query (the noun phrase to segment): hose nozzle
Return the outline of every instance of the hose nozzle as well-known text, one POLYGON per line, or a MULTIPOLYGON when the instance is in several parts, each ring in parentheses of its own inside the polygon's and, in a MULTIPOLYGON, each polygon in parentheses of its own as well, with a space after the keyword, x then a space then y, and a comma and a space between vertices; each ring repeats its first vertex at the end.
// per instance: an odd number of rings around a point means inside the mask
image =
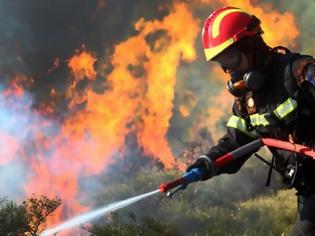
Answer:
POLYGON ((171 189, 168 193, 167 191, 167 196, 168 198, 172 198, 176 192, 178 192, 180 190, 184 190, 187 186, 187 184, 183 184, 176 187, 177 188, 171 189))

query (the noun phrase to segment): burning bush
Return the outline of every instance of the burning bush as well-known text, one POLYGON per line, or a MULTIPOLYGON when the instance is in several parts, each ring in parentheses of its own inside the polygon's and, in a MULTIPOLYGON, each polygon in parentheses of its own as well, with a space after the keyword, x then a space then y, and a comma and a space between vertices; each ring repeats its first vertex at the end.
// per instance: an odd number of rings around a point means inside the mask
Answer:
POLYGON ((20 205, 18 205, 12 201, 8 201, 4 199, 0 201, 0 235, 27 235, 36 236, 44 230, 46 221, 48 216, 54 212, 61 204, 61 200, 57 198, 50 199, 45 196, 42 196, 38 198, 30 198, 25 201, 20 205))

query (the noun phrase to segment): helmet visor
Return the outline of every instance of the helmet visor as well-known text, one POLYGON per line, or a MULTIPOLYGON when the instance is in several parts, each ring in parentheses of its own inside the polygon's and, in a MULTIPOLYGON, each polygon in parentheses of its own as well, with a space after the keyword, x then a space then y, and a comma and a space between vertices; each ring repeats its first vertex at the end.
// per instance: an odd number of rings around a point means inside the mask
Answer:
POLYGON ((228 48, 212 59, 217 62, 225 69, 230 70, 234 70, 240 65, 241 61, 241 52, 235 48, 228 48))

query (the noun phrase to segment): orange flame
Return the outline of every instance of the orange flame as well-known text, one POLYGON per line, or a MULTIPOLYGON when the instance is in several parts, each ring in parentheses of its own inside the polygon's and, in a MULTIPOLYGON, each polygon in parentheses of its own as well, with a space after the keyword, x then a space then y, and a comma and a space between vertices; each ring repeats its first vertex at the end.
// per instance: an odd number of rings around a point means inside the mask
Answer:
POLYGON ((130 38, 126 41, 116 46, 112 61, 115 68, 107 79, 112 89, 101 95, 91 91, 87 91, 87 105, 85 110, 81 112, 63 127, 69 132, 82 136, 87 129, 89 134, 96 139, 96 143, 102 143, 102 140, 107 140, 107 144, 102 144, 100 148, 103 152, 112 153, 116 147, 123 146, 124 137, 129 131, 125 126, 131 122, 136 122, 139 143, 147 154, 157 157, 169 168, 175 161, 166 139, 166 135, 169 125, 169 121, 172 115, 176 70, 181 59, 191 62, 195 57, 195 52, 193 46, 198 30, 198 21, 194 20, 185 4, 176 4, 173 12, 162 21, 145 22, 141 18, 134 27, 139 31, 139 35, 130 38), (152 48, 146 41, 146 37, 160 30, 167 31, 167 37, 156 40, 152 48), (143 65, 145 72, 142 78, 137 78, 129 68, 143 65), (189 29, 183 32, 179 26, 179 21, 189 29))
MULTIPOLYGON (((115 46, 115 50, 111 62, 114 68, 106 79, 109 88, 103 94, 96 93, 89 87, 80 92, 76 92, 76 83, 86 77, 90 80, 95 79, 97 73, 93 65, 97 59, 85 50, 73 56, 69 61, 68 65, 74 77, 74 81, 70 86, 67 96, 71 99, 70 107, 85 101, 85 107, 74 115, 65 119, 61 126, 61 132, 55 137, 48 141, 48 145, 40 151, 30 166, 33 172, 29 182, 25 187, 25 191, 29 195, 35 191, 48 196, 60 195, 64 202, 71 207, 72 211, 79 212, 85 210, 75 199, 78 192, 78 175, 87 175, 98 174, 110 163, 115 152, 124 150, 125 137, 132 131, 136 131, 138 140, 145 153, 162 161, 166 167, 170 167, 175 163, 175 159, 170 148, 166 137, 173 108, 174 91, 177 69, 181 60, 189 62, 195 59, 194 42, 199 31, 198 20, 194 19, 186 4, 178 3, 170 14, 161 21, 156 20, 147 22, 141 19, 134 25, 139 34, 115 46), (160 32, 166 33, 161 38, 154 35, 160 32), (51 152, 49 159, 43 156, 45 152, 51 152), (152 36, 154 43, 149 43, 148 38, 152 36), (186 31, 182 31, 181 25, 185 25, 186 31)), ((50 221, 48 225, 56 224, 65 211, 61 209, 50 221)), ((43 143, 43 137, 38 137, 37 144, 43 143)), ((52 89, 50 95, 56 98, 56 91, 52 89)))
POLYGON ((96 72, 93 65, 97 59, 93 57, 90 53, 88 53, 85 51, 82 52, 72 57, 69 62, 68 65, 73 73, 76 79, 79 80, 84 79, 82 78, 86 77, 89 79, 94 79, 96 75, 96 72))
POLYGON ((190 115, 190 111, 189 111, 188 107, 184 106, 185 105, 180 105, 179 108, 179 110, 182 116, 184 117, 188 117, 190 115))
POLYGON ((86 78, 90 80, 94 80, 96 76, 96 72, 94 68, 94 63, 98 60, 90 54, 91 53, 86 52, 83 45, 84 52, 79 53, 77 50, 77 54, 72 57, 69 61, 68 65, 75 78, 72 82, 67 91, 67 97, 71 97, 71 102, 69 105, 70 108, 77 104, 80 104, 86 101, 87 99, 85 92, 86 91, 80 91, 76 90, 76 85, 77 87, 78 82, 86 78))
POLYGON ((174 158, 166 140, 166 136, 169 125, 169 121, 172 115, 175 81, 176 83, 176 74, 177 68, 181 59, 190 62, 196 58, 194 46, 194 42, 199 32, 199 22, 195 20, 185 4, 176 4, 173 12, 161 22, 157 21, 144 23, 141 19, 136 25, 136 29, 142 29, 142 35, 146 36, 154 30, 167 30, 168 34, 170 38, 168 43, 158 40, 155 45, 158 49, 161 45, 165 45, 161 52, 156 52, 148 51, 147 54, 151 60, 145 64, 147 71, 147 79, 148 87, 143 104, 143 122, 142 131, 138 137, 140 142, 147 153, 159 157, 166 167, 170 167, 174 162, 174 158), (185 24, 185 31, 181 28, 185 24))
POLYGON ((49 161, 45 161, 44 158, 39 158, 39 160, 31 162, 31 167, 33 171, 31 178, 29 179, 29 183, 25 186, 25 191, 28 196, 33 196, 36 189, 36 194, 40 194, 44 193, 48 197, 53 198, 57 196, 61 197, 63 201, 66 205, 62 208, 57 209, 52 216, 49 217, 49 221, 47 223, 47 228, 60 222, 63 216, 67 218, 72 215, 73 216, 74 214, 88 210, 88 208, 81 206, 79 202, 76 199, 78 191, 78 174, 80 170, 79 168, 70 168, 73 164, 77 166, 74 162, 69 162, 72 160, 62 160, 65 162, 61 162, 59 155, 55 157, 49 161), (65 210, 66 206, 68 207, 66 213, 65 210))

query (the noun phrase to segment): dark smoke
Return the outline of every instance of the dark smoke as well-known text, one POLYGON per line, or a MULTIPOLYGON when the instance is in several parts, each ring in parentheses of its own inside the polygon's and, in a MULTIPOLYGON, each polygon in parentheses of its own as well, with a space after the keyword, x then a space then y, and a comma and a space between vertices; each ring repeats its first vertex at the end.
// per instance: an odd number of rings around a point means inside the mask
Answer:
POLYGON ((163 17, 167 12, 157 10, 158 6, 168 1, 128 1, 102 0, 80 1, 73 0, 65 1, 55 1, 51 0, 39 1, 32 0, 28 1, 14 1, 4 0, 0 2, 1 27, 0 42, 0 55, 1 59, 0 66, 1 76, 7 76, 18 73, 22 73, 34 78, 35 82, 31 92, 35 95, 34 105, 44 102, 48 102, 51 88, 55 88, 59 93, 63 93, 70 83, 69 72, 66 67, 67 59, 73 56, 76 49, 80 49, 83 43, 97 58, 102 58, 113 51, 113 47, 115 43, 125 40, 133 34, 134 34, 133 25, 141 16, 147 19, 154 19, 163 17), (48 71, 53 65, 56 58, 61 59, 60 67, 49 73, 48 71))

